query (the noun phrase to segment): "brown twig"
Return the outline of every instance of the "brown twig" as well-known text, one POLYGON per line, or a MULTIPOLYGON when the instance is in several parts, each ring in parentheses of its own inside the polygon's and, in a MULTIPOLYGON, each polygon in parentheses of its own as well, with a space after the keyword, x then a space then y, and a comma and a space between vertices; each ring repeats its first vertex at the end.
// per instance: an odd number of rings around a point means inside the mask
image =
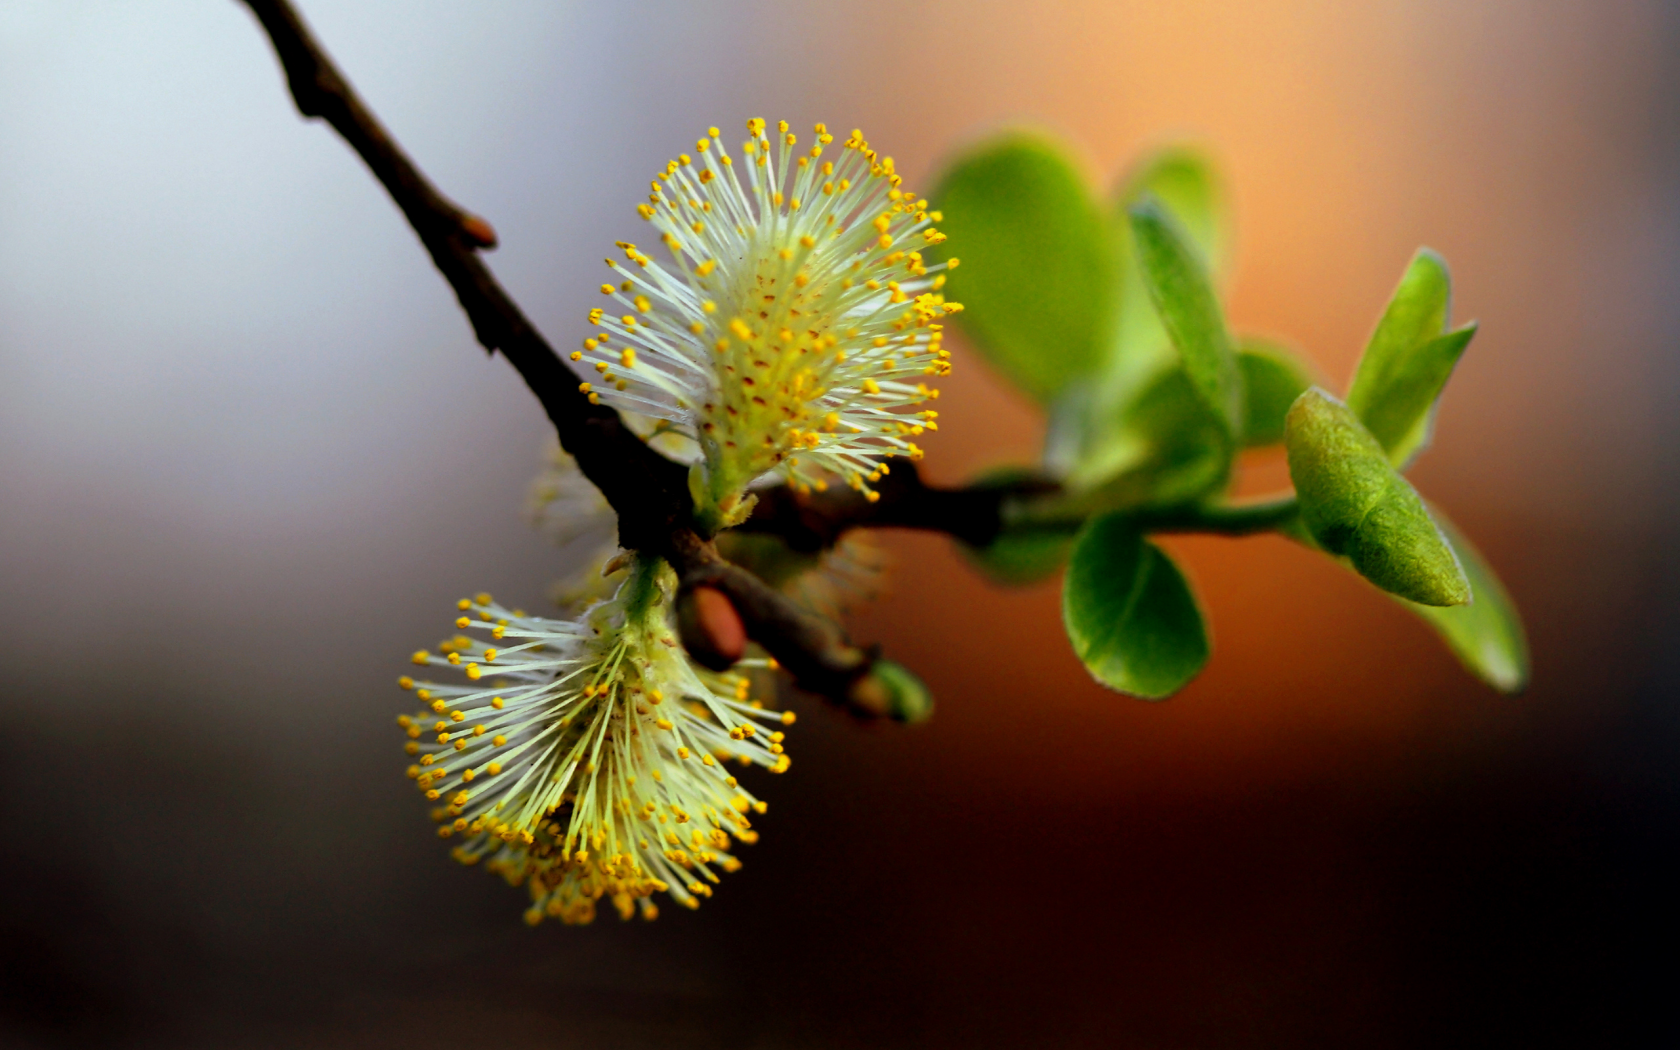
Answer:
MULTIPOLYGON (((755 576, 723 559, 710 541, 695 532, 684 467, 664 458, 632 433, 610 407, 590 403, 572 373, 484 265, 478 250, 494 247, 497 238, 487 222, 456 205, 435 188, 395 142, 321 48, 288 0, 244 0, 272 41, 300 114, 326 120, 359 155, 402 211, 457 296, 479 342, 488 352, 500 351, 519 372, 556 427, 562 445, 617 512, 622 546, 656 552, 670 560, 687 590, 703 584, 722 592, 738 610, 749 634, 786 668, 799 686, 847 706, 854 687, 874 662, 874 654, 852 646, 834 623, 801 609, 755 576)), ((794 546, 810 551, 833 543, 845 529, 861 525, 893 525, 942 531, 981 544, 997 533, 999 496, 996 491, 942 490, 924 486, 912 466, 900 465, 875 505, 842 493, 802 500, 784 489, 767 492, 750 528, 779 530, 794 546)))
POLYGON ((874 656, 851 645, 836 624, 797 606, 752 573, 722 558, 711 543, 700 540, 691 532, 686 535, 694 538, 671 553, 685 590, 711 586, 725 595, 743 618, 752 637, 764 645, 802 688, 844 704, 851 684, 870 667, 874 656))
POLYGON ((810 553, 833 547, 843 533, 855 527, 891 527, 940 532, 979 548, 989 544, 1001 531, 1004 500, 1054 491, 1058 487, 1033 479, 996 487, 944 488, 926 485, 913 463, 895 462, 885 476, 874 485, 880 499, 872 503, 849 488, 802 495, 783 485, 761 492, 751 517, 740 528, 744 530, 777 534, 794 550, 810 553))

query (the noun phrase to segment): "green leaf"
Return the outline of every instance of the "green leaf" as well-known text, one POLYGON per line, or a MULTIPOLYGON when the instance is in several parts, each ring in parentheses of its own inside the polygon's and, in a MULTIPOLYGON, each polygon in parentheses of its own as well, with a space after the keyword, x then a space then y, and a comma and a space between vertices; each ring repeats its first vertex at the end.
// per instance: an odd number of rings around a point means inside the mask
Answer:
POLYGON ((1067 528, 1033 527, 1005 528, 991 543, 981 548, 959 543, 959 549, 970 564, 993 582, 1008 586, 1023 586, 1048 578, 1062 567, 1073 547, 1074 531, 1067 528))
POLYGON ((1110 226, 1118 265, 1116 316, 1103 363, 1095 375, 1069 385, 1053 405, 1044 458, 1045 465, 1075 489, 1085 489, 1113 480, 1123 473, 1155 470, 1144 459, 1173 438, 1147 428, 1145 418, 1153 411, 1140 401, 1155 396, 1154 388, 1166 372, 1180 368, 1177 356, 1150 300, 1137 259, 1128 207, 1152 193, 1184 228, 1192 245, 1218 270, 1226 242, 1226 212, 1221 187, 1211 165, 1199 155, 1183 148, 1169 148, 1147 157, 1119 181, 1111 199, 1110 226))
MULTIPOLYGON (((1530 675, 1530 657, 1524 628, 1513 600, 1483 556, 1437 507, 1428 508, 1453 548, 1471 585, 1472 603, 1463 606, 1441 607, 1421 604, 1391 595, 1394 600, 1420 617, 1441 636, 1466 669, 1487 684, 1504 693, 1517 693, 1526 688, 1530 675)), ((1276 529, 1280 534, 1312 550, 1324 553, 1298 516, 1276 529)), ((1351 569, 1347 558, 1336 557, 1336 561, 1351 569)))
POLYGON ((1178 222, 1212 274, 1217 275, 1224 268, 1229 242, 1228 211, 1222 186, 1212 163, 1198 152, 1181 146, 1165 148, 1147 157, 1128 172, 1117 185, 1114 197, 1117 224, 1122 235, 1130 238, 1129 208, 1146 196, 1154 196, 1178 222))
MULTIPOLYGON (((1359 372, 1371 371, 1371 379, 1380 378, 1397 358, 1419 344, 1445 332, 1450 312, 1451 286, 1450 274, 1444 259, 1430 248, 1420 248, 1410 262, 1375 329, 1358 368, 1359 372)), ((1356 372, 1354 388, 1360 387, 1361 379, 1356 372)))
POLYGON ((1465 569, 1473 595, 1472 605, 1444 608, 1401 601, 1437 630, 1463 665, 1487 684, 1504 693, 1519 693, 1527 686, 1530 675, 1530 657, 1524 628, 1515 603, 1481 553, 1437 508, 1430 508, 1465 569))
POLYGON ((1477 324, 1472 323, 1422 343, 1391 369, 1380 393, 1370 398, 1360 417, 1389 454, 1391 461, 1404 468, 1430 443, 1439 398, 1458 361, 1477 332, 1477 324))
POLYGON ((1418 250, 1378 324, 1356 370, 1346 402, 1384 448, 1395 465, 1405 465, 1428 444, 1437 401, 1456 364, 1476 332, 1474 322, 1449 333, 1446 329, 1450 313, 1451 281, 1444 259, 1429 249, 1418 250))
POLYGON ((1171 344, 1152 304, 1138 261, 1130 208, 1150 196, 1158 201, 1179 225, 1211 274, 1217 277, 1224 265, 1228 243, 1228 217, 1222 187, 1210 161, 1190 150, 1176 146, 1147 157, 1120 180, 1113 197, 1113 225, 1120 276, 1117 326, 1110 354, 1110 370, 1118 374, 1122 387, 1135 390, 1146 376, 1171 362, 1171 344))
POLYGON ((1096 680, 1117 691, 1148 699, 1162 699, 1183 688, 1206 664, 1210 649, 1202 614, 1187 581, 1167 555, 1147 540, 1122 515, 1110 514, 1091 519, 1079 532, 1063 588, 1063 623, 1076 653, 1096 680))
POLYGON ((1068 480, 1071 487, 1086 489, 1088 506, 1102 511, 1191 502, 1220 488, 1229 477, 1233 444, 1221 421, 1204 403, 1185 371, 1175 367, 1160 374, 1128 407, 1120 435, 1124 439, 1110 442, 1107 450, 1119 460, 1107 462, 1095 455, 1081 462, 1068 480))
POLYGON ((1203 261, 1177 223, 1156 199, 1147 197, 1129 209, 1141 273, 1161 321, 1181 359, 1183 369, 1205 404, 1223 421, 1229 434, 1237 434, 1242 412, 1241 379, 1223 315, 1203 261))
POLYGON ((1040 137, 1017 133, 994 139, 955 162, 933 197, 944 214, 940 226, 962 266, 949 272, 946 295, 965 306, 960 323, 986 358, 1017 386, 1046 403, 1074 379, 1095 372, 1107 352, 1113 324, 1117 266, 1112 234, 1078 170, 1059 146, 1040 137))
POLYGON ((1360 574, 1386 591, 1425 605, 1439 606, 1462 605, 1471 599, 1470 585, 1452 549, 1414 489, 1392 466, 1382 448, 1343 403, 1316 387, 1301 395, 1288 413, 1285 439, 1289 468, 1308 529, 1321 547, 1333 554, 1346 556, 1360 574))
POLYGON ((1245 337, 1239 340, 1237 361, 1243 377, 1244 404, 1243 441, 1246 448, 1275 444, 1283 440, 1287 412, 1296 399, 1318 379, 1317 370, 1296 352, 1283 344, 1256 337, 1245 337))

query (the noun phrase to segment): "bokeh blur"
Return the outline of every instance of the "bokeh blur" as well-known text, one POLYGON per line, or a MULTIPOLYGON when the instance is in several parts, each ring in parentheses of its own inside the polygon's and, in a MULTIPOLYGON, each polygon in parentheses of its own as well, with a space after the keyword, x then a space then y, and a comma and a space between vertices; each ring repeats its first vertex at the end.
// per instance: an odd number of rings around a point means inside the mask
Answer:
MULTIPOLYGON (((535 609, 564 564, 520 514, 549 432, 512 368, 478 350, 452 296, 381 189, 331 130, 299 119, 256 22, 232 0, 9 0, 0 11, 0 673, 0 881, 0 1046, 1209 1047, 1483 1045, 1673 1046, 1671 889, 1678 883, 1680 633, 1680 15, 1668 4, 1475 2, 629 3, 314 0, 303 13, 389 127, 449 194, 491 219, 503 239, 490 264, 556 345, 574 341, 611 242, 638 233, 633 207, 649 175, 711 123, 738 130, 748 116, 864 128, 920 190, 962 145, 1007 123, 1055 128, 1082 151, 1095 187, 1151 145, 1189 139, 1219 158, 1235 200, 1238 243, 1230 312, 1239 327, 1292 336, 1340 385, 1413 248, 1428 243, 1454 265, 1457 317, 1482 322, 1413 479, 1479 541, 1527 613, 1536 684, 1515 700, 1479 687, 1409 615, 1333 565, 1276 539, 1177 541, 1214 619, 1215 660, 1185 693, 1156 706, 1106 693, 1089 681, 1059 632, 1057 585, 993 590, 938 537, 893 534, 893 593, 851 626, 926 677, 940 706, 926 727, 869 727, 802 705, 790 774, 764 783, 763 841, 698 913, 669 908, 655 924, 524 927, 522 892, 448 861, 403 770, 395 683, 409 651, 446 635, 455 597, 481 589, 535 609)), ((961 348, 926 467, 945 482, 1035 454, 1043 419, 961 348)), ((1278 459, 1250 463, 1256 490, 1287 479, 1278 459)))

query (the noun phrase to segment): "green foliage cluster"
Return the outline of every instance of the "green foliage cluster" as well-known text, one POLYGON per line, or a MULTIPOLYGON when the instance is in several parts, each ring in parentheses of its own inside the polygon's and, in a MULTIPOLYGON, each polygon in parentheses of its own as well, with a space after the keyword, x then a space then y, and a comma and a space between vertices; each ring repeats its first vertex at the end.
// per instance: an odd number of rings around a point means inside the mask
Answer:
POLYGON ((1160 532, 1279 533, 1342 562, 1430 623, 1469 670, 1498 691, 1519 692, 1529 677, 1528 651, 1517 609, 1485 560, 1439 510, 1425 503, 1402 472, 1429 443, 1438 398, 1477 328, 1450 326, 1450 278, 1444 259, 1424 248, 1413 258, 1370 338, 1344 402, 1334 397, 1313 365, 1284 343, 1230 332, 1217 294, 1228 253, 1228 214, 1220 183, 1206 159, 1187 149, 1170 149, 1148 157, 1123 178, 1107 201, 1098 200, 1059 144, 1033 133, 1009 133, 981 144, 948 168, 934 197, 962 265, 950 274, 948 292, 966 306, 958 321, 995 370, 1044 407, 1050 422, 1041 464, 992 472, 977 484, 1008 486, 1032 479, 1054 482, 1045 493, 1006 500, 1003 531, 990 546, 968 550, 972 561, 995 580, 1018 584, 1043 579, 1065 566, 1063 609, 1068 638, 1093 677, 1114 690, 1149 699, 1165 698, 1185 686, 1205 665, 1211 650, 1204 613, 1183 571, 1149 536, 1160 532), (1243 449, 1283 444, 1295 492, 1272 500, 1236 504, 1228 498, 1236 457, 1243 449))

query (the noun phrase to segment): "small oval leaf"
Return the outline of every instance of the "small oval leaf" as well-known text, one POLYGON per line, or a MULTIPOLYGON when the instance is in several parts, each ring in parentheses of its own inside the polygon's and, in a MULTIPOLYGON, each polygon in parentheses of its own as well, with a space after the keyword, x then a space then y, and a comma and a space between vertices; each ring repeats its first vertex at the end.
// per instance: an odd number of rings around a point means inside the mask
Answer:
POLYGON ((1223 270, 1228 252, 1229 230, 1228 208, 1223 186, 1212 162, 1197 150, 1181 145, 1166 148, 1146 157, 1127 172, 1117 185, 1114 196, 1122 225, 1130 232, 1126 209, 1148 194, 1156 197, 1180 223, 1214 276, 1223 270))
POLYGON ((1361 358, 1348 393, 1347 404, 1386 451, 1392 463, 1404 467, 1428 444, 1436 405, 1449 377, 1477 330, 1474 322, 1447 333, 1451 301, 1451 277, 1442 256, 1426 248, 1418 250, 1396 289, 1361 358))
POLYGON ((1360 418, 1389 454, 1391 462, 1404 469, 1430 442, 1439 398, 1457 363, 1476 333, 1477 325, 1472 322, 1460 328, 1424 342, 1396 361, 1386 376, 1379 391, 1368 399, 1360 418))
POLYGON ((1430 507, 1436 521, 1449 540, 1465 570, 1474 596, 1471 605, 1446 608, 1401 601, 1431 625, 1441 636, 1466 669, 1497 690, 1511 695, 1525 690, 1530 677, 1530 655, 1524 627, 1514 601, 1482 554, 1437 508, 1430 507))
POLYGON ((939 225, 962 265, 948 274, 947 295, 965 305, 959 321, 983 355, 1013 383, 1042 402, 1048 402, 1072 380, 1095 372, 1109 351, 1118 276, 1112 235, 1081 174, 1059 145, 1037 136, 1014 132, 986 142, 951 166, 933 197, 944 214, 939 225))
POLYGON ((1386 591, 1422 604, 1437 606, 1462 605, 1471 599, 1470 585, 1452 549, 1411 485, 1393 468, 1382 448, 1344 404, 1315 386, 1300 396, 1288 414, 1285 438, 1289 468, 1301 505, 1303 520, 1318 543, 1329 553, 1346 556, 1360 574, 1386 591))
POLYGON ((1220 181, 1210 161, 1186 147, 1171 147, 1143 159, 1120 180, 1114 192, 1112 228, 1115 239, 1119 277, 1116 328, 1107 370, 1125 380, 1119 386, 1131 390, 1147 375, 1169 364, 1172 348, 1149 297, 1138 261, 1129 208, 1147 197, 1155 198, 1177 222, 1217 283, 1226 258, 1229 235, 1228 208, 1220 181))
POLYGON ((1241 380, 1224 318, 1204 263, 1174 219, 1156 199, 1147 196, 1130 209, 1139 265, 1146 287, 1186 373, 1199 394, 1234 436, 1241 420, 1241 380))
POLYGON ((1150 299, 1138 261, 1129 207, 1150 194, 1173 216, 1217 279, 1229 240, 1226 203, 1221 182, 1209 161, 1193 150, 1176 145, 1145 157, 1119 180, 1112 195, 1108 220, 1119 270, 1113 331, 1103 364, 1094 376, 1069 385, 1051 408, 1051 423, 1044 452, 1044 464, 1074 489, 1089 489, 1126 473, 1153 469, 1145 461, 1160 436, 1136 425, 1150 410, 1145 404, 1164 375, 1180 368, 1178 357, 1150 299))
MULTIPOLYGON (((1416 346, 1446 331, 1451 305, 1451 274, 1443 257, 1425 246, 1415 253, 1377 324, 1358 366, 1352 390, 1381 379, 1395 360, 1416 346)), ((1350 403, 1355 398, 1350 388, 1350 403)))
POLYGON ((1075 651, 1095 679, 1109 688, 1145 699, 1163 699, 1178 691, 1204 667, 1211 651, 1202 613, 1185 577, 1167 555, 1149 541, 1121 514, 1108 514, 1088 520, 1076 539, 1063 589, 1063 623, 1075 651))
MULTIPOLYGON (((1525 630, 1515 603, 1481 553, 1436 506, 1429 505, 1430 513, 1452 546, 1471 584, 1472 600, 1468 605, 1443 607, 1425 605, 1390 595, 1397 602, 1414 613, 1435 630, 1467 670, 1498 691, 1512 695, 1525 690, 1530 678, 1530 656, 1525 630)), ((1309 549, 1324 552, 1297 516, 1279 527, 1277 532, 1309 549)), ((1348 567, 1347 558, 1335 557, 1336 562, 1348 567)))

